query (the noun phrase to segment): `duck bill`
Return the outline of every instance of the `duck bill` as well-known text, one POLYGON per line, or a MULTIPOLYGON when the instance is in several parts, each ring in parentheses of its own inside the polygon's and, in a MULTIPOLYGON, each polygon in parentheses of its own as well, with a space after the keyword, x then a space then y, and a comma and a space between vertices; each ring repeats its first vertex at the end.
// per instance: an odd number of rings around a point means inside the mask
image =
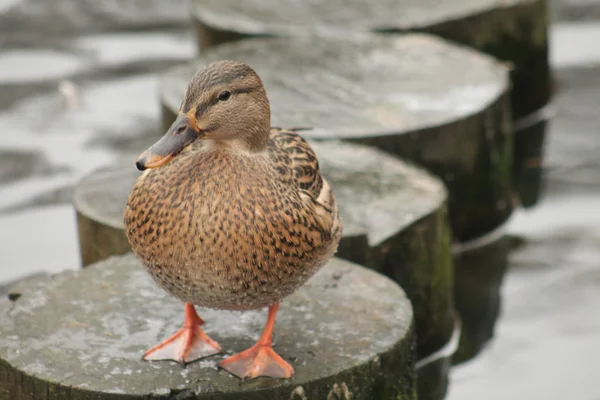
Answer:
POLYGON ((199 130, 193 126, 188 116, 184 114, 180 114, 164 136, 137 158, 136 163, 137 168, 141 171, 150 168, 157 168, 165 165, 173 159, 187 146, 197 139, 202 135, 199 130))

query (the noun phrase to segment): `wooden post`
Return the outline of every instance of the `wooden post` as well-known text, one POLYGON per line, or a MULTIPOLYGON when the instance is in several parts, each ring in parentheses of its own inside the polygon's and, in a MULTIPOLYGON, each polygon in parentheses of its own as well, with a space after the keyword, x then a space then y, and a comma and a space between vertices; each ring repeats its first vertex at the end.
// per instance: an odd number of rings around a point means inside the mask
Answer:
MULTIPOLYGON (((12 290, 13 300, 3 297, 0 301, 0 398, 15 400, 58 399, 62 400, 163 399, 220 399, 243 398, 248 400, 311 399, 336 399, 369 400, 373 398, 415 400, 416 382, 412 308, 403 291, 392 281, 372 271, 335 258, 294 294, 282 302, 275 327, 275 350, 295 368, 295 378, 288 380, 262 378, 244 382, 216 368, 216 363, 227 355, 218 355, 182 367, 174 362, 146 362, 141 360, 142 352, 180 328, 183 318, 183 304, 157 287, 132 254, 112 258, 80 271, 62 273, 50 278, 40 278, 12 290)), ((252 345, 264 325, 266 311, 260 310, 238 313, 199 308, 199 313, 206 322, 203 328, 227 353, 238 352, 252 345)))
POLYGON ((306 126, 315 128, 302 133, 305 137, 316 140, 340 139, 370 145, 423 165, 441 178, 450 190, 449 213, 455 241, 462 241, 481 236, 505 222, 512 213, 512 151, 513 139, 508 99, 509 83, 507 70, 491 58, 430 36, 414 34, 401 36, 360 36, 349 39, 276 38, 247 40, 228 44, 204 51, 199 59, 188 65, 173 68, 163 75, 160 82, 160 90, 164 127, 171 124, 181 103, 187 82, 199 68, 217 59, 236 59, 244 61, 256 69, 263 81, 272 104, 273 124, 277 126, 306 126))
MULTIPOLYGON (((534 142, 529 136, 542 137, 548 117, 539 112, 550 103, 552 92, 551 75, 548 52, 548 11, 547 0, 519 0, 508 2, 493 0, 442 2, 413 0, 377 0, 366 2, 355 1, 349 4, 340 0, 321 2, 304 1, 291 6, 288 2, 273 0, 252 0, 242 3, 235 0, 193 0, 193 12, 198 35, 198 42, 203 53, 207 48, 226 42, 248 37, 273 36, 283 37, 330 34, 334 32, 346 35, 366 31, 385 33, 426 32, 466 45, 508 62, 511 66, 512 91, 511 95, 512 113, 518 125, 536 115, 543 115, 532 130, 530 125, 517 130, 514 144, 516 153, 540 154, 544 141, 538 141, 535 148, 530 148, 534 142)), ((514 172, 517 183, 516 188, 523 204, 530 207, 539 199, 541 176, 528 168, 527 159, 516 160, 514 172)))

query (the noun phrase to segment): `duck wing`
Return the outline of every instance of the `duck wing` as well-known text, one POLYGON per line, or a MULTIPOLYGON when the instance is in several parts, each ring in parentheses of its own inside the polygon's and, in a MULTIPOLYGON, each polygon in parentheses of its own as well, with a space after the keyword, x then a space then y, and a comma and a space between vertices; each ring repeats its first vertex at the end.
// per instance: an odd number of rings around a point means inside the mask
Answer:
POLYGON ((269 143, 269 151, 275 160, 276 167, 281 174, 291 174, 297 184, 300 194, 304 201, 313 205, 323 227, 335 236, 340 235, 342 227, 335 198, 329 185, 320 173, 319 162, 314 151, 307 141, 296 132, 279 128, 272 128, 269 143))
MULTIPOLYGON (((315 198, 318 198, 323 188, 323 179, 320 173, 319 164, 317 157, 310 145, 297 133, 293 131, 276 128, 272 128, 268 146, 272 156, 275 157, 278 167, 291 171, 299 187, 299 189, 306 192, 315 198)), ((282 174, 286 171, 278 171, 282 174)))

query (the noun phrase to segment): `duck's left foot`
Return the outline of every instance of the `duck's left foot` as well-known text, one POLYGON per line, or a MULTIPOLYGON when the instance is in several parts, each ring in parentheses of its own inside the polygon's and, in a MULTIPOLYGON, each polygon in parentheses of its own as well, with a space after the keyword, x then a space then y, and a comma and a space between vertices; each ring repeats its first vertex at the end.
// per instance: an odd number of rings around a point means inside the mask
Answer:
POLYGON ((267 323, 263 332, 260 338, 256 344, 250 348, 236 355, 230 357, 220 362, 218 366, 239 377, 245 379, 250 379, 262 376, 277 378, 291 378, 295 372, 289 363, 288 363, 272 349, 272 333, 276 314, 278 307, 278 303, 269 307, 269 311, 267 323))
POLYGON ((156 360, 172 360, 184 365, 195 360, 221 353, 221 349, 218 343, 211 339, 200 327, 204 322, 197 314, 192 304, 186 303, 185 308, 185 318, 183 328, 170 337, 170 338, 148 350, 143 356, 143 360, 149 361, 156 360))
POLYGON ((264 345, 257 343, 252 347, 240 353, 230 357, 220 362, 218 366, 239 377, 245 379, 250 379, 262 376, 277 378, 292 378, 294 371, 290 364, 275 352, 270 345, 264 345))

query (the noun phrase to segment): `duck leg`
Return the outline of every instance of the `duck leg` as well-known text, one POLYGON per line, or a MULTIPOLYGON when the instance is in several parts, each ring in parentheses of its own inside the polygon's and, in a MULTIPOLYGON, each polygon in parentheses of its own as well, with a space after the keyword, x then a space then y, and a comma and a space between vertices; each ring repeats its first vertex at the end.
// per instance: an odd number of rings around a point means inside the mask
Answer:
POLYGON ((183 365, 198 359, 221 353, 221 349, 218 343, 209 338, 206 333, 199 327, 205 323, 198 315, 194 307, 191 303, 185 303, 185 317, 183 327, 168 339, 147 351, 143 356, 143 360, 173 360, 183 365))
POLYGON ((220 362, 218 366, 241 378, 247 378, 251 379, 260 376, 264 376, 276 378, 291 378, 294 373, 293 367, 281 357, 272 349, 272 335, 276 314, 279 304, 276 304, 269 307, 268 318, 265 328, 257 343, 250 348, 240 353, 230 357, 220 362))

